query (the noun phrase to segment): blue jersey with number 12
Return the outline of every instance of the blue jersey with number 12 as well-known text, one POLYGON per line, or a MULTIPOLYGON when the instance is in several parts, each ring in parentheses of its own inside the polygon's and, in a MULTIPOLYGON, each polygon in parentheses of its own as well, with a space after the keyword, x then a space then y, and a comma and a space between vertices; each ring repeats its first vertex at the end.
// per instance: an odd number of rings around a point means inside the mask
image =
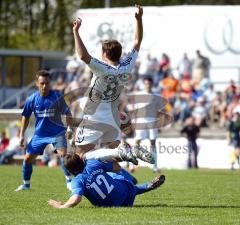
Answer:
POLYGON ((134 186, 121 175, 116 174, 112 177, 112 173, 106 173, 112 171, 113 167, 112 163, 107 163, 97 160, 88 160, 83 173, 79 174, 73 179, 71 183, 72 191, 72 195, 76 194, 81 196, 84 195, 93 205, 100 206, 110 207, 125 206, 132 206, 135 196, 135 191, 134 186))

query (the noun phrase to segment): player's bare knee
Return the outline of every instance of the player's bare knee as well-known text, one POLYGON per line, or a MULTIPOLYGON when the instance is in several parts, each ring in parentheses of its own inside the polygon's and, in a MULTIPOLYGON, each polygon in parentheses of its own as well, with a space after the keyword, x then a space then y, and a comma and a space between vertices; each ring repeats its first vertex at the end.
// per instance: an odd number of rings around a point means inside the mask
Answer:
POLYGON ((33 163, 36 157, 35 155, 30 155, 29 154, 25 155, 25 159, 24 157, 25 163, 27 163, 28 164, 33 163))
POLYGON ((66 155, 67 151, 66 149, 57 149, 57 151, 59 155, 59 156, 64 157, 66 155))

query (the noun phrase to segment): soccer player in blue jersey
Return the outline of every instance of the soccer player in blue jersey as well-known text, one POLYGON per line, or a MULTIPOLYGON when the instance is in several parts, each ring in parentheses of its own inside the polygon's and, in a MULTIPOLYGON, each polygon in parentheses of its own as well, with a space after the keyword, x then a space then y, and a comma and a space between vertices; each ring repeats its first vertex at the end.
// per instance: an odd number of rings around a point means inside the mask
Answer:
POLYGON ((63 165, 63 157, 66 153, 67 148, 67 144, 65 134, 70 135, 69 129, 67 131, 61 120, 61 115, 66 115, 66 122, 69 128, 71 125, 71 114, 69 109, 64 100, 58 92, 51 90, 50 85, 50 73, 44 70, 39 70, 36 75, 36 86, 38 87, 38 91, 34 93, 26 100, 22 114, 22 121, 20 135, 20 146, 24 147, 25 138, 24 135, 29 123, 30 116, 33 112, 36 119, 35 126, 35 133, 27 147, 22 167, 23 184, 18 187, 16 191, 26 190, 30 189, 30 181, 32 173, 32 165, 34 161, 38 155, 42 155, 45 148, 48 144, 52 144, 60 155, 62 163, 62 167, 67 180, 67 184, 70 183, 70 175, 63 165))
POLYGON ((64 158, 64 164, 71 174, 75 176, 71 181, 72 191, 72 195, 66 203, 62 203, 58 201, 53 200, 49 200, 48 203, 51 206, 55 208, 68 208, 76 206, 77 204, 81 202, 82 196, 85 196, 92 204, 96 206, 109 207, 122 207, 133 206, 134 200, 136 196, 155 189, 163 184, 165 180, 165 176, 161 175, 155 178, 152 182, 139 185, 134 185, 130 174, 123 170, 121 168, 118 163, 104 162, 97 160, 89 160, 85 162, 76 154, 67 154, 64 158))

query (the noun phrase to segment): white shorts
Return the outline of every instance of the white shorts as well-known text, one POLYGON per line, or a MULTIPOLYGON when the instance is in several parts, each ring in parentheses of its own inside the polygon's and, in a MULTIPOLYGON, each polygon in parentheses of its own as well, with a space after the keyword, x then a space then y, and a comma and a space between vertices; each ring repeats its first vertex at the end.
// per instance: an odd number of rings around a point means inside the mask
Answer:
POLYGON ((152 129, 148 129, 140 130, 135 130, 135 139, 138 140, 148 139, 153 140, 157 139, 158 135, 158 129, 156 128, 152 129))
POLYGON ((78 127, 75 133, 75 144, 76 146, 80 146, 88 144, 98 144, 99 142, 102 143, 107 143, 112 142, 117 140, 121 140, 121 132, 120 127, 107 124, 104 124, 104 126, 101 122, 101 125, 91 128, 82 127, 78 127))

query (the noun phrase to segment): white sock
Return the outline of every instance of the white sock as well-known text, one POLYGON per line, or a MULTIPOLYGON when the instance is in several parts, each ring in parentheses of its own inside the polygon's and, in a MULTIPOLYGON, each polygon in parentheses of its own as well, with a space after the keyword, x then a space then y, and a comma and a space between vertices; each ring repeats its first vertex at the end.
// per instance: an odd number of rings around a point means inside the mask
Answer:
POLYGON ((93 151, 88 152, 85 154, 85 158, 88 160, 91 159, 107 161, 112 160, 114 158, 119 158, 119 153, 117 152, 119 152, 118 148, 113 149, 101 148, 102 149, 98 149, 93 151))
POLYGON ((71 180, 71 176, 65 176, 65 177, 67 181, 71 180))

